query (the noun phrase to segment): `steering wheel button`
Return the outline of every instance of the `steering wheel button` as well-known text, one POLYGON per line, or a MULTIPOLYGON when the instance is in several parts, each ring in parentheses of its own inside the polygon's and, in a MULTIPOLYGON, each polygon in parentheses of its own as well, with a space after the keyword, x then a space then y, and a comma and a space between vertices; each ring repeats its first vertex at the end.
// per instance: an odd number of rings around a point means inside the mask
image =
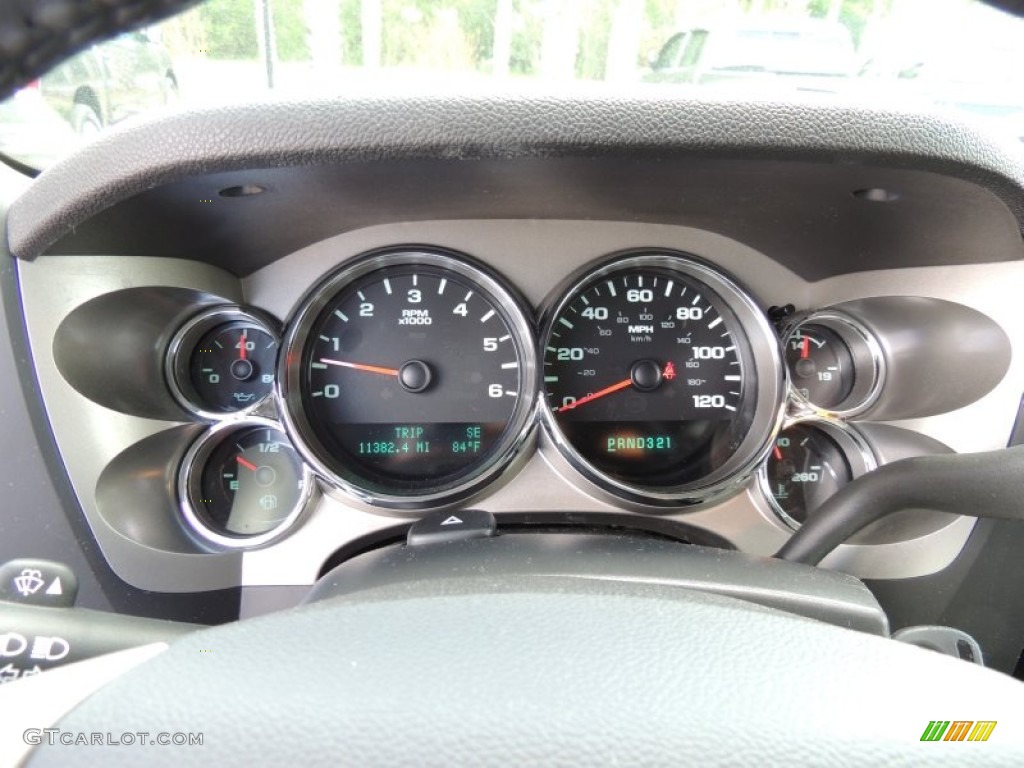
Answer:
POLYGON ((410 527, 407 537, 407 545, 412 546, 491 537, 497 534, 496 520, 490 512, 479 510, 463 510, 455 512, 436 512, 425 515, 410 527))
POLYGON ((78 589, 77 579, 69 567, 61 563, 47 560, 33 559, 14 559, 0 566, 0 599, 23 604, 56 607, 69 607, 74 605, 78 589))

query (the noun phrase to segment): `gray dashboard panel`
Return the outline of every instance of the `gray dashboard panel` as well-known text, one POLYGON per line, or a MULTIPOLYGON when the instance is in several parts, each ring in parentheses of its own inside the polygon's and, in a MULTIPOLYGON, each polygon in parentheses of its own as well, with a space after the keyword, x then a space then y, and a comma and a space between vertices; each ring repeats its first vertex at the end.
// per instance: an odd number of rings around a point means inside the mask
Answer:
MULTIPOLYGON (((93 534, 105 558, 117 575, 136 588, 170 592, 194 592, 234 588, 239 586, 241 566, 239 556, 198 559, 199 555, 174 553, 141 543, 124 535, 98 513, 96 491, 102 471, 125 448, 173 426, 175 422, 133 416, 98 405, 75 390, 61 376, 54 357, 53 343, 59 324, 72 311, 94 297, 125 288, 155 285, 194 289, 199 285, 229 300, 239 297, 238 281, 213 268, 186 262, 136 258, 123 260, 115 266, 87 259, 68 261, 59 273, 31 274, 19 270, 23 306, 30 347, 41 392, 55 440, 69 478, 93 534), (38 315, 29 307, 40 307, 38 315)), ((137 524, 144 524, 152 509, 135 509, 137 524)))
MULTIPOLYGON (((47 444, 53 440, 45 421, 22 322, 15 260, 3 251, 0 255, 0 356, 0 400, 4 404, 0 411, 0 472, 2 535, 0 539, 0 561, 24 557, 47 558, 67 563, 80 579, 80 604, 93 608, 110 609, 110 604, 95 579, 86 577, 92 570, 91 560, 99 556, 87 540, 79 541, 76 528, 65 515, 65 507, 77 507, 64 483, 55 478, 54 468, 47 464, 47 444), (47 536, 39 537, 39 530, 46 530, 47 536)), ((0 178, 5 188, 24 184, 13 172, 0 168, 0 178)))
MULTIPOLYGON (((149 285, 178 285, 252 304, 285 320, 309 286, 340 262, 372 248, 403 243, 427 243, 471 253, 505 275, 536 308, 566 273, 611 251, 638 246, 678 248, 704 257, 736 276, 763 306, 790 302, 809 308, 876 295, 925 295, 962 303, 989 315, 1014 338, 1024 337, 1024 318, 1014 311, 1016 287, 1024 278, 1024 262, 918 268, 849 275, 810 284, 764 254, 725 236, 692 228, 621 222, 526 221, 453 221, 397 223, 339 235, 282 258, 240 282, 220 270, 192 261, 131 257, 45 257, 20 264, 26 314, 43 393, 69 473, 85 512, 114 568, 125 577, 149 589, 181 591, 229 585, 310 585, 326 562, 339 549, 372 535, 380 536, 408 522, 411 518, 374 512, 349 501, 324 495, 298 531, 272 546, 242 554, 240 571, 211 573, 139 546, 134 553, 98 515, 94 494, 102 469, 120 452, 170 424, 115 413, 80 396, 60 376, 49 350, 54 331, 68 313, 94 296, 122 288, 149 285), (61 292, 50 290, 55 283, 69 287, 61 292)), ((558 462, 542 439, 539 451, 519 470, 498 481, 473 505, 510 518, 554 509, 593 514, 618 512, 641 523, 654 510, 629 507, 603 496, 558 462)), ((949 564, 961 550, 975 522, 969 518, 952 518, 949 524, 923 537, 882 546, 851 544, 839 548, 824 564, 866 578, 903 578, 936 572, 949 564)), ((1010 430, 1024 383, 1024 358, 1016 356, 1005 379, 982 399, 961 410, 913 422, 915 431, 938 438, 958 451, 999 447, 1004 437, 998 423, 1010 430)), ((659 513, 659 520, 674 520, 720 536, 747 553, 771 554, 784 542, 789 532, 770 512, 755 483, 744 492, 715 505, 686 512, 659 513)))
MULTIPOLYGON (((46 411, 24 321, 16 261, 0 247, 0 384, 2 388, 0 415, 0 539, 0 562, 23 557, 51 559, 68 565, 78 577, 79 591, 75 605, 85 608, 203 623, 218 623, 238 616, 240 589, 206 593, 198 599, 191 595, 145 593, 118 577, 92 534, 65 469, 46 411)), ((27 180, 0 166, 0 182, 4 199, 15 197, 27 180)))

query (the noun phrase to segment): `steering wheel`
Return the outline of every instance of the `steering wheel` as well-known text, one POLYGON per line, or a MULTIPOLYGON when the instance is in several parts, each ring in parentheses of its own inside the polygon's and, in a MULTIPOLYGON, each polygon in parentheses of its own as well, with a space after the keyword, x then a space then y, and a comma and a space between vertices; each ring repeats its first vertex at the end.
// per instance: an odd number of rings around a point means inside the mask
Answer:
POLYGON ((30 755, 28 766, 128 765, 175 766, 324 765, 575 764, 828 765, 1024 765, 1024 735, 1010 722, 986 743, 927 743, 921 738, 932 721, 991 720, 1024 710, 1024 686, 1001 673, 874 634, 862 615, 850 610, 846 621, 860 631, 765 607, 773 594, 805 594, 807 603, 855 604, 867 590, 852 577, 776 560, 661 541, 654 550, 627 536, 614 545, 593 534, 595 544, 562 534, 520 533, 477 541, 394 547, 358 556, 325 576, 298 609, 192 633, 173 643, 130 651, 81 663, 22 682, 21 697, 3 714, 8 728, 24 722, 47 728, 45 691, 81 702, 55 725, 61 734, 111 734, 116 742, 131 734, 132 746, 43 743, 30 755), (729 596, 719 577, 720 594, 699 588, 699 574, 740 573, 748 600, 729 596), (200 734, 203 746, 163 746, 146 743, 161 734, 200 734), (570 562, 586 549, 599 568, 549 568, 552 562, 570 562), (693 587, 677 575, 689 565, 693 587), (96 676, 71 673, 95 664, 96 676))

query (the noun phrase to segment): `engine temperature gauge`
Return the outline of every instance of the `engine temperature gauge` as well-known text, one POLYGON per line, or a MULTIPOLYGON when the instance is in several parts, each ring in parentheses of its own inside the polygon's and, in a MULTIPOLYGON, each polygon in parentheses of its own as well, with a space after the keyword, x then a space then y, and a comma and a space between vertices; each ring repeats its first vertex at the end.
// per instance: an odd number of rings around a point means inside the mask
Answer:
POLYGON ((860 436, 850 427, 834 421, 822 419, 809 419, 791 424, 778 435, 768 460, 761 472, 761 484, 771 505, 780 518, 790 527, 799 528, 818 507, 854 478, 875 467, 873 455, 860 436))
POLYGON ((272 422, 256 420, 243 424, 228 424, 210 431, 195 444, 183 461, 179 483, 183 515, 190 528, 202 538, 225 547, 254 547, 278 537, 290 528, 305 507, 313 486, 311 475, 281 430, 272 422))

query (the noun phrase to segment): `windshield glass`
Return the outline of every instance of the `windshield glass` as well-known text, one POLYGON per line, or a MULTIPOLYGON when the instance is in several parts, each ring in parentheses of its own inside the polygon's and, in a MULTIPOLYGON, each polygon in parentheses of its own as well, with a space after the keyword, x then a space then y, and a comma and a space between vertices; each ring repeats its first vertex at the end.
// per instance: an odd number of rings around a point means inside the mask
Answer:
POLYGON ((974 0, 211 0, 179 16, 87 49, 0 104, 0 152, 40 169, 109 129, 171 110, 273 98, 383 93, 392 88, 419 93, 444 90, 496 92, 576 82, 579 88, 671 89, 698 98, 718 92, 773 99, 834 99, 886 108, 945 110, 1020 141, 1024 134, 1024 23, 974 0))

